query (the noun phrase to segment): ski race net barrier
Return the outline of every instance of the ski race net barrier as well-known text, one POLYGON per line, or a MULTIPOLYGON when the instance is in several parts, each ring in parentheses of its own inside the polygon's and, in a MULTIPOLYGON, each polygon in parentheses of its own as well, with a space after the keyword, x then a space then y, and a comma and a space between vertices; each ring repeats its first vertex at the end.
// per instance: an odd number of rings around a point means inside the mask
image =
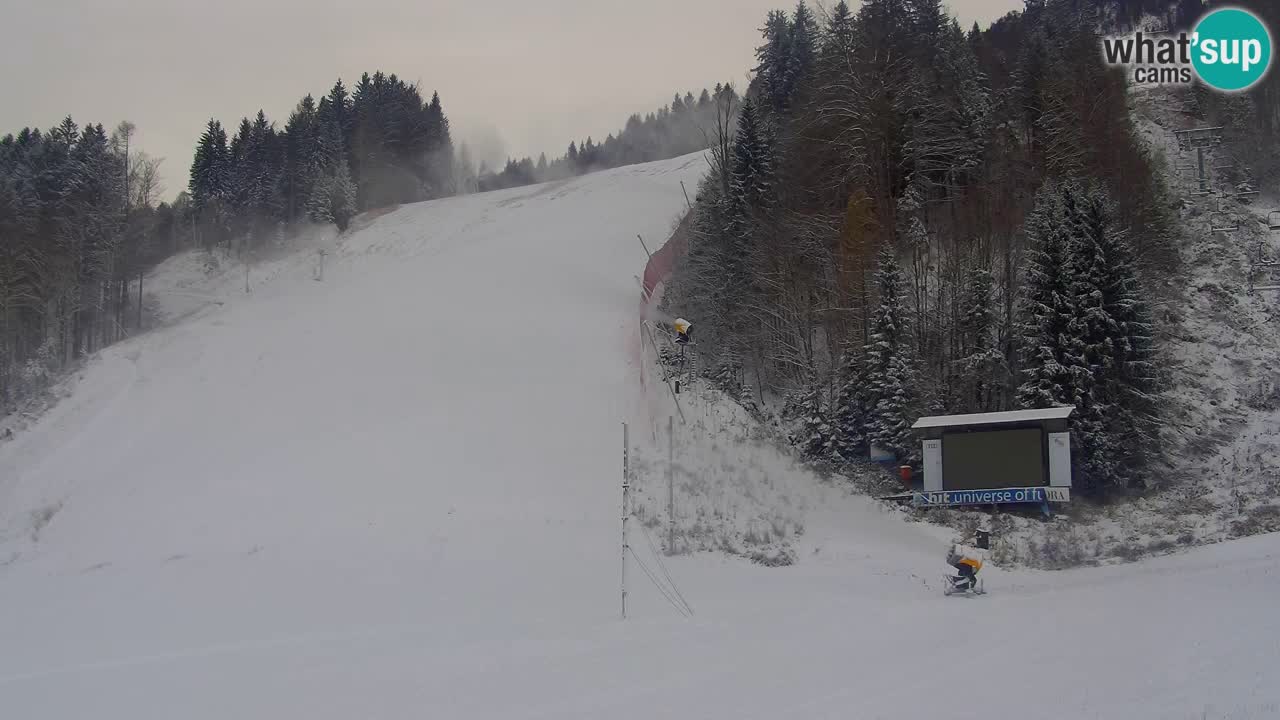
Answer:
POLYGON ((669 276, 673 270, 677 258, 685 251, 687 243, 686 225, 688 216, 667 241, 654 253, 650 255, 641 278, 641 296, 639 306, 640 333, 636 335, 636 345, 632 351, 639 370, 641 386, 645 386, 643 351, 644 344, 639 335, 644 332, 644 322, 648 318, 651 305, 661 300, 657 295, 658 288, 669 276))
POLYGON ((642 279, 642 303, 647 304, 652 298, 657 286, 667 278, 674 268, 676 258, 685 251, 686 237, 682 227, 676 231, 670 239, 656 252, 651 255, 646 265, 642 279))

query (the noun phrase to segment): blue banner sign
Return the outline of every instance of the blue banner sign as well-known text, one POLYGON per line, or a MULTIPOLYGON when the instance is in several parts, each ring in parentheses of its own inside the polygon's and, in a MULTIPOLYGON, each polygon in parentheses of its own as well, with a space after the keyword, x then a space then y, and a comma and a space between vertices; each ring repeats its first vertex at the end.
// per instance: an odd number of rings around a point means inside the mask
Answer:
POLYGON ((913 494, 913 504, 920 507, 997 504, 1059 502, 1068 502, 1070 498, 1069 487, 1032 487, 1030 488, 1013 488, 917 492, 913 494))

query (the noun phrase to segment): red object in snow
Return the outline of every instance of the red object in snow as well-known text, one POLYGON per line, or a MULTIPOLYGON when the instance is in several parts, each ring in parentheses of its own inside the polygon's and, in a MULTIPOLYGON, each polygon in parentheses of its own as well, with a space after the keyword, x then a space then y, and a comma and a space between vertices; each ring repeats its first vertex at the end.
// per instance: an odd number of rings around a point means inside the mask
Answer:
POLYGON ((685 232, 677 231, 663 246, 650 256, 644 271, 642 281, 642 294, 645 301, 651 299, 657 287, 672 272, 677 258, 685 252, 687 242, 685 232))

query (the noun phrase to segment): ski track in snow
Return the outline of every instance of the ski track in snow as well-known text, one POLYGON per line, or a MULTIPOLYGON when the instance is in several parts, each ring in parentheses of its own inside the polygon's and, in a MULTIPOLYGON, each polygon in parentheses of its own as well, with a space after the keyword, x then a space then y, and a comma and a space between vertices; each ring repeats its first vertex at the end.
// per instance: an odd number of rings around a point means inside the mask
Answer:
MULTIPOLYGON (((264 263, 249 296, 233 267, 206 287, 159 277, 155 287, 223 303, 179 312, 184 320, 107 350, 85 368, 73 394, 0 450, 0 558, 16 556, 0 572, 0 718, 614 718, 1211 718, 1280 716, 1279 537, 1261 536, 1131 565, 1054 573, 985 571, 985 598, 942 598, 946 536, 779 462, 764 467, 806 522, 795 566, 770 570, 712 553, 664 560, 697 615, 681 619, 632 564, 628 621, 619 622, 620 421, 630 420, 636 443, 647 446, 672 409, 660 381, 639 390, 635 275, 644 264, 636 233, 655 246, 667 233, 706 164, 700 154, 546 185, 404 206, 336 241, 321 283, 302 252, 264 263), (58 507, 33 538, 32 512, 58 507)), ((631 542, 647 565, 656 565, 636 522, 631 542)), ((639 450, 663 458, 661 445, 639 450)))

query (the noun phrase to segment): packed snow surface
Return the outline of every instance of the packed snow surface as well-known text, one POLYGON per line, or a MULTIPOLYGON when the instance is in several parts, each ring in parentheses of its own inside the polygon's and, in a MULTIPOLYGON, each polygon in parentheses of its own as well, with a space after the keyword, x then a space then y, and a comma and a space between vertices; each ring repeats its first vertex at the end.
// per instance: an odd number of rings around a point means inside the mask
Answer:
MULTIPOLYGON (((658 459, 670 398, 653 376, 641 387, 636 279, 645 259, 636 235, 661 243, 706 165, 698 155, 539 186, 407 206, 370 220, 330 246, 322 283, 310 252, 275 261, 247 295, 236 272, 219 288, 156 280, 156 288, 186 287, 173 324, 100 353, 66 399, 0 449, 0 718, 266 718, 638 718, 1235 718, 1280 716, 1280 536, 1261 536, 1131 565, 1053 573, 985 571, 986 597, 943 598, 940 580, 948 537, 796 470, 778 482, 806 495, 797 565, 769 569, 714 552, 666 559, 666 567, 696 614, 684 619, 632 564, 628 620, 619 620, 621 423, 658 459)), ((632 535, 640 559, 661 574, 638 521, 632 535)))

